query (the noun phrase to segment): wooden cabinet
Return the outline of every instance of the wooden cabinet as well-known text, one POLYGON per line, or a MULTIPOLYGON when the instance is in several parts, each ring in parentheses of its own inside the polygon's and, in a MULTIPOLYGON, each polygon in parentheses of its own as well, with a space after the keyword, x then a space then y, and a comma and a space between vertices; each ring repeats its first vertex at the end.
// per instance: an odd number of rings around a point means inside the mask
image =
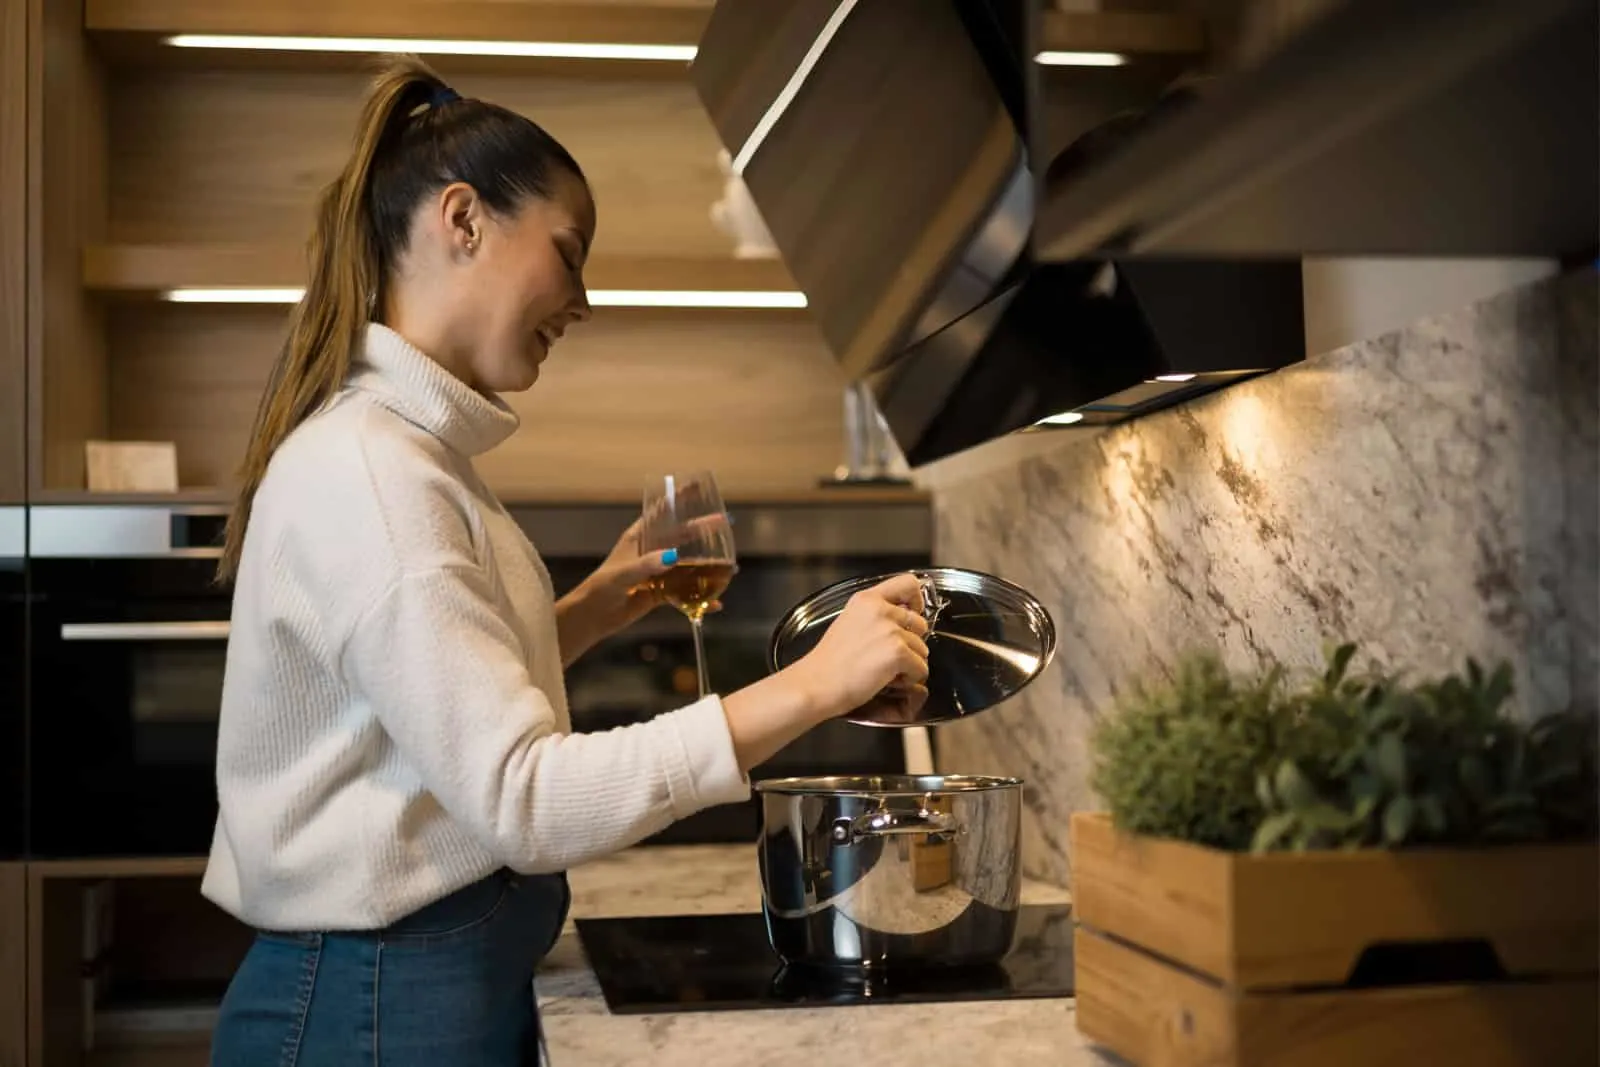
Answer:
MULTIPOLYGON (((80 497, 85 487, 84 442, 99 438, 174 442, 183 495, 227 495, 288 316, 286 306, 241 297, 239 289, 293 291, 303 282, 303 249, 315 195, 345 159, 364 86, 367 56, 331 51, 215 47, 218 35, 470 40, 535 45, 642 44, 672 53, 670 60, 431 55, 429 60, 463 93, 504 104, 539 121, 580 159, 597 197, 599 227, 589 279, 591 290, 796 292, 782 263, 734 260, 732 239, 712 224, 710 207, 725 194, 717 137, 692 87, 685 62, 707 20, 713 0, 295 0, 222 4, 205 0, 0 0, 31 5, 35 23, 28 109, 36 141, 29 165, 34 191, 30 262, 34 500, 80 497)), ((792 307, 689 309, 606 306, 562 344, 533 391, 509 398, 524 426, 480 465, 488 484, 508 498, 632 497, 644 478, 666 468, 713 467, 725 491, 745 495, 809 489, 843 459, 843 376, 806 311, 792 307)), ((1190 21, 1149 15, 1050 14, 1041 32, 1049 49, 1107 49, 1158 57, 1191 51, 1200 37, 1190 21)))
POLYGON ((26 992, 26 950, 27 932, 26 909, 26 869, 23 863, 0 863, 0 1067, 24 1067, 27 1053, 26 1030, 27 999, 26 992))
POLYGON ((27 113, 27 0, 0 0, 0 505, 21 503, 27 484, 26 457, 27 419, 26 361, 27 113))
MULTIPOLYGON (((27 867, 28 920, 27 999, 29 1067, 201 1067, 207 1064, 211 1029, 222 994, 253 940, 253 932, 200 896, 201 859, 138 859, 32 862, 27 867)), ((0 1036, 3 1040, 6 1003, 0 1000, 0 1036)), ((11 1066, 0 1044, 0 1067, 11 1066)), ((0 904, 8 882, 0 879, 0 904)), ((0 970, 0 995, 7 988, 0 970)), ((7 962, 0 943, 0 964, 7 962)))

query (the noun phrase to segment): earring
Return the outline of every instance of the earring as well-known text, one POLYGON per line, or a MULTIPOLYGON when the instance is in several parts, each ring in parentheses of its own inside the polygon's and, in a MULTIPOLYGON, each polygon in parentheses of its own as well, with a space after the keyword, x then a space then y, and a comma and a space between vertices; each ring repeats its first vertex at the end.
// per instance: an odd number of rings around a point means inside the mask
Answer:
POLYGON ((470 232, 466 244, 466 249, 470 255, 475 252, 479 242, 479 234, 475 227, 468 231, 470 232))

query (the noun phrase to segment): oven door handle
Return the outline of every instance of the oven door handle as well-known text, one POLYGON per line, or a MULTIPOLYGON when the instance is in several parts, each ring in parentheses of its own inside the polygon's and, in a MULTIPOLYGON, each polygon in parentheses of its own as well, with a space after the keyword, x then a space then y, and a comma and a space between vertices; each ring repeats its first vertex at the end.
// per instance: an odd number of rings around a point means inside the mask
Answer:
POLYGON ((230 621, 194 621, 77 623, 66 623, 61 626, 61 640, 66 641, 190 641, 227 640, 230 634, 230 621))

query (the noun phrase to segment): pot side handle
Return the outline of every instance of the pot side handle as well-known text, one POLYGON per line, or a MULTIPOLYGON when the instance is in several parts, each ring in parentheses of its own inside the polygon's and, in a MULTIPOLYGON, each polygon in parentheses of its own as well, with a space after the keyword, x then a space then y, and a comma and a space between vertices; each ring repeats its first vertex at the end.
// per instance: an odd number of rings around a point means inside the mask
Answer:
POLYGON ((880 811, 863 814, 854 818, 840 818, 833 823, 831 837, 836 844, 851 844, 863 838, 899 835, 951 834, 957 831, 957 823, 953 814, 923 809, 913 813, 898 813, 890 811, 880 811))

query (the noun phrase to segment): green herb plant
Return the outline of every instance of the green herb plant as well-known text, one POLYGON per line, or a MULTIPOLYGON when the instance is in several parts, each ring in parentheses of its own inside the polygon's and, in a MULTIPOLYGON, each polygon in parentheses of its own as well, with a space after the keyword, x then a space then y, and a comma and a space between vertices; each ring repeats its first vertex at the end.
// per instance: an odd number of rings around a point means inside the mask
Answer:
POLYGON ((1138 688, 1094 729, 1091 785, 1105 802, 1119 829, 1236 851, 1492 844, 1598 837, 1595 715, 1572 711, 1526 723, 1508 713, 1513 687, 1509 664, 1488 673, 1470 659, 1464 672, 1409 685, 1396 675, 1351 672, 1356 645, 1330 646, 1321 676, 1294 687, 1279 666, 1254 674, 1232 673, 1209 651, 1186 656, 1169 685, 1138 688))
POLYGON ((1129 832, 1184 840, 1225 849, 1247 848, 1263 813, 1255 786, 1260 769, 1283 751, 1287 724, 1282 672, 1274 669, 1257 678, 1231 675, 1214 654, 1199 654, 1182 660, 1170 685, 1138 688, 1094 730, 1091 785, 1106 802, 1118 827, 1129 832))
MULTIPOLYGON (((1597 833, 1595 716, 1559 713, 1528 723, 1508 714, 1513 685, 1511 667, 1503 662, 1490 674, 1470 658, 1465 672, 1408 686, 1393 677, 1342 685, 1353 699, 1338 710, 1354 716, 1354 730, 1342 729, 1338 743, 1302 747, 1301 755, 1280 758, 1257 778, 1264 816, 1252 840, 1254 850, 1423 845, 1474 845, 1593 838, 1597 833)), ((1347 664, 1355 649, 1348 644, 1336 651, 1336 665, 1347 664)))

